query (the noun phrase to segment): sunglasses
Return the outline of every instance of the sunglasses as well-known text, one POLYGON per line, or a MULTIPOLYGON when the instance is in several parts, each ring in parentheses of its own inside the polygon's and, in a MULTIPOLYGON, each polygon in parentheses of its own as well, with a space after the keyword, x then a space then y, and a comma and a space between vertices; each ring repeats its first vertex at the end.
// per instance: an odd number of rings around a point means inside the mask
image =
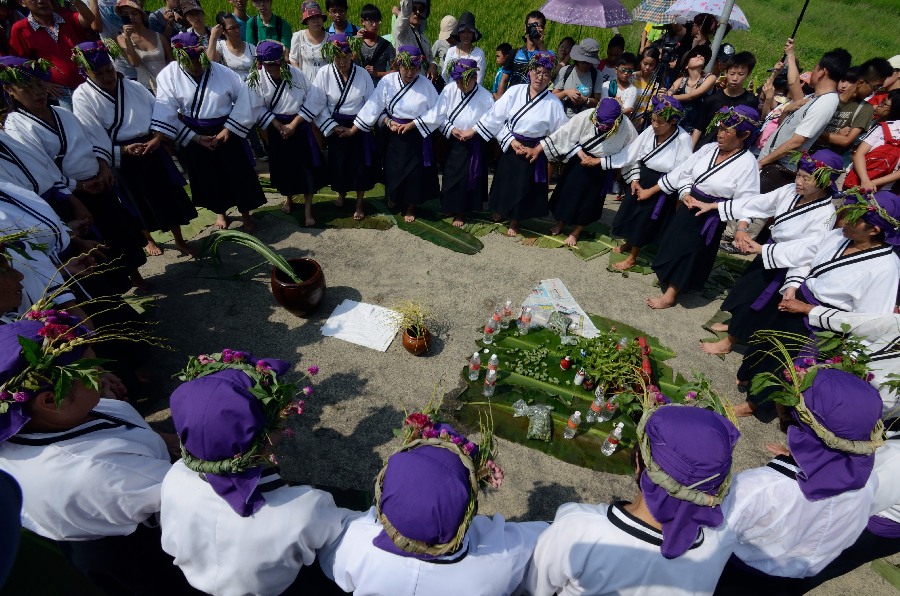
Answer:
POLYGON ((634 70, 636 69, 619 67, 617 70, 622 73, 627 74, 632 74, 636 71, 634 70))

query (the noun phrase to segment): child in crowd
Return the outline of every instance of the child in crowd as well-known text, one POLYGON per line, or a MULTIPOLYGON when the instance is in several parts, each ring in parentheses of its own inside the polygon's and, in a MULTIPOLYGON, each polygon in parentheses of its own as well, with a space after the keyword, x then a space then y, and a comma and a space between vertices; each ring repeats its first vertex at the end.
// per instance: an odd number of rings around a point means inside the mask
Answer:
POLYGON ((356 34, 359 29, 357 26, 347 20, 348 5, 346 0, 326 0, 325 4, 327 13, 332 22, 327 31, 328 34, 341 33, 351 36, 356 34))
POLYGON ((372 4, 365 4, 361 10, 360 17, 362 28, 357 31, 356 35, 362 39, 360 46, 359 64, 368 72, 372 80, 373 84, 377 84, 383 77, 390 73, 396 53, 394 46, 379 35, 382 14, 378 7, 372 4))
POLYGON ((616 75, 615 79, 610 80, 603 83, 601 94, 603 98, 611 97, 617 99, 622 107, 623 114, 627 116, 631 114, 634 110, 634 106, 637 98, 637 89, 632 85, 631 80, 637 65, 637 57, 631 53, 623 53, 617 61, 617 65, 615 69, 616 75))
POLYGON ((733 107, 743 105, 757 110, 759 101, 756 96, 745 88, 745 83, 755 67, 756 59, 751 52, 739 52, 730 56, 724 66, 725 86, 715 91, 711 96, 705 98, 702 103, 701 112, 695 122, 692 138, 696 149, 710 142, 715 142, 717 131, 713 130, 706 132, 714 116, 724 107, 733 107))
POLYGON ((608 43, 606 59, 600 61, 597 69, 601 76, 602 83, 608 82, 615 79, 617 75, 616 69, 618 64, 619 59, 625 51, 625 39, 621 34, 615 34, 608 43))
POLYGON ((495 100, 499 99, 498 90, 503 73, 503 65, 507 62, 508 58, 512 51, 512 47, 509 43, 503 42, 495 48, 495 62, 497 66, 497 71, 494 78, 491 91, 495 100))

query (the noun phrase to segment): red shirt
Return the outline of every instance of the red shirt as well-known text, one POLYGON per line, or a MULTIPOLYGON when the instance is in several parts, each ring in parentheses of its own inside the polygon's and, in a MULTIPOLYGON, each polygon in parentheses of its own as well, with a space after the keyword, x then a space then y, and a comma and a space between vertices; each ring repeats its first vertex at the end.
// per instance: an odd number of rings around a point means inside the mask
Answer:
POLYGON ((78 66, 72 61, 72 50, 74 46, 87 40, 87 34, 78 21, 78 14, 74 11, 62 9, 56 13, 64 20, 58 24, 58 40, 54 40, 50 33, 42 26, 35 31, 29 18, 23 19, 13 25, 10 35, 10 49, 13 54, 24 58, 33 59, 41 58, 50 62, 53 66, 51 70, 51 82, 74 89, 85 80, 79 72, 78 66))

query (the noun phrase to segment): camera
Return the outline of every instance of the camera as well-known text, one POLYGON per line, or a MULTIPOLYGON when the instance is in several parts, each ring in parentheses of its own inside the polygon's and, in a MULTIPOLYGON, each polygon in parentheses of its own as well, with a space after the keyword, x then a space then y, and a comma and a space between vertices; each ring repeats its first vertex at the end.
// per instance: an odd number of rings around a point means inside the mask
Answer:
POLYGON ((130 15, 126 14, 123 14, 119 17, 124 26, 125 25, 131 25, 132 23, 132 19, 130 15))
POLYGON ((536 41, 541 38, 540 25, 536 22, 531 22, 526 25, 526 34, 531 41, 536 41))

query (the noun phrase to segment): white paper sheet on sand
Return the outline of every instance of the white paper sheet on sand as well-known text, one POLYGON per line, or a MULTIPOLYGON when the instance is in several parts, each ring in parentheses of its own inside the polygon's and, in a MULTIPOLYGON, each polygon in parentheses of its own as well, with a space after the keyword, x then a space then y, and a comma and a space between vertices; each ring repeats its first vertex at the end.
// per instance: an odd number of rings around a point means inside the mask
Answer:
POLYGON ((386 308, 371 304, 345 299, 333 312, 326 321, 322 329, 323 336, 334 337, 348 342, 384 352, 388 349, 399 327, 399 313, 386 308))
POLYGON ((554 311, 558 311, 572 318, 573 322, 579 323, 580 333, 583 337, 590 338, 596 337, 599 332, 585 312, 575 300, 561 280, 557 278, 555 279, 541 280, 540 285, 534 288, 522 305, 532 307, 533 313, 532 324, 544 326, 554 311))

